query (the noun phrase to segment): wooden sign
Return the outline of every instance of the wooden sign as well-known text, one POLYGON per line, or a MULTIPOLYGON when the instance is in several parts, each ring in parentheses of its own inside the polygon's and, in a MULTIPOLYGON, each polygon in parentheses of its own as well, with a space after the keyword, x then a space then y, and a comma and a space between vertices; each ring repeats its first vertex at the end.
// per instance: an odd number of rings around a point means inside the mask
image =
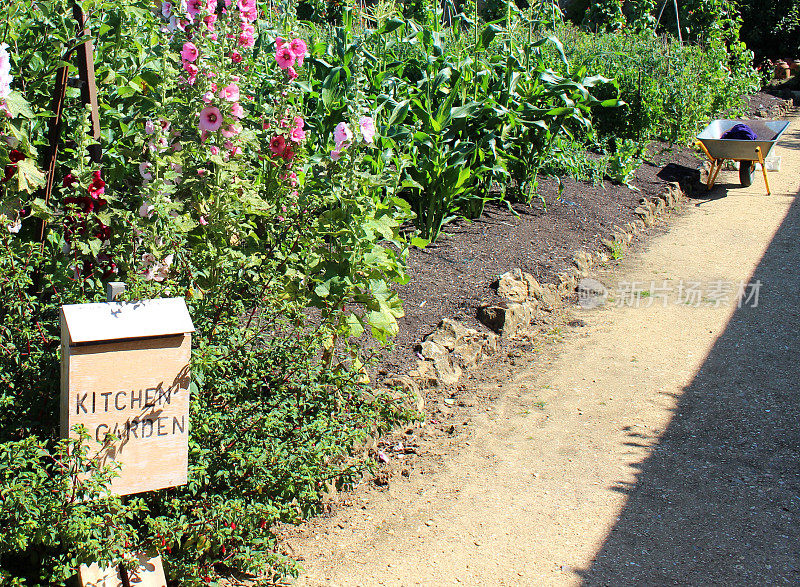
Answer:
POLYGON ((104 465, 114 461, 122 465, 120 475, 111 482, 110 491, 122 495, 181 485, 187 482, 188 455, 190 363, 192 322, 183 298, 167 298, 137 302, 113 302, 62 306, 61 316, 62 346, 61 436, 77 436, 73 427, 83 425, 89 434, 90 456, 99 455, 104 465))
POLYGON ((139 566, 131 571, 127 571, 116 565, 111 567, 101 568, 96 562, 89 566, 83 565, 79 568, 78 576, 81 587, 166 587, 166 581, 161 556, 152 557, 148 554, 138 553, 139 566))

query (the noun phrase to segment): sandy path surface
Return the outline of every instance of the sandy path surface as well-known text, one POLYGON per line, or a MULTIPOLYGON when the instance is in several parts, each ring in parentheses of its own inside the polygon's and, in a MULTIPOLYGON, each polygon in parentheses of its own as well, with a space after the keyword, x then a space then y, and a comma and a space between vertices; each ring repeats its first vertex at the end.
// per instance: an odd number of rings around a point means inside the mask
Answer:
POLYGON ((626 258, 618 269, 596 277, 616 291, 603 309, 574 311, 587 325, 567 333, 557 355, 519 372, 503 383, 500 401, 473 422, 474 432, 465 450, 446 458, 441 472, 393 484, 388 492, 372 494, 364 508, 324 521, 329 529, 294 546, 307 571, 297 585, 710 585, 800 585, 800 241, 800 117, 795 117, 776 154, 782 157, 782 171, 769 175, 773 196, 766 196, 760 174, 748 190, 738 187, 738 173, 723 171, 708 199, 698 200, 645 250, 626 258), (735 303, 739 284, 759 283, 744 290, 751 298, 735 303))

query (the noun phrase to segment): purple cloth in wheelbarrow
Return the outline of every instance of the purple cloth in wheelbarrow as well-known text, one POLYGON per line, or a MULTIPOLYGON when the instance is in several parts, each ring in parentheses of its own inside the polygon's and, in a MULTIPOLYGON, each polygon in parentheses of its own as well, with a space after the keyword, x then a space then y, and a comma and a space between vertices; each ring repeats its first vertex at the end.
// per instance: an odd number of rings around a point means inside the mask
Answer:
POLYGON ((721 139, 750 140, 757 140, 758 136, 750 127, 745 124, 737 124, 721 135, 721 139))

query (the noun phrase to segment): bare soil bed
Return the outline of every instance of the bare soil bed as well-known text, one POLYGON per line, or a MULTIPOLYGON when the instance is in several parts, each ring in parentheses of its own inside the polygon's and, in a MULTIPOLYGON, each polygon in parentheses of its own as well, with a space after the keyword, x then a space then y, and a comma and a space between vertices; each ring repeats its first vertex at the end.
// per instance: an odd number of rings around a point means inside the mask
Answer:
MULTIPOLYGON (((607 181, 597 185, 568 178, 562 179, 563 190, 559 197, 557 181, 553 178, 540 178, 539 192, 545 203, 537 200, 530 205, 514 204, 514 214, 503 204, 489 204, 481 218, 472 221, 460 220, 449 225, 437 242, 422 249, 412 249, 409 259, 409 283, 395 288, 404 302, 405 316, 399 320, 400 331, 392 347, 378 351, 374 370, 379 376, 388 373, 404 374, 416 362, 415 348, 425 336, 434 330, 442 318, 453 318, 472 328, 486 330, 475 318, 478 307, 499 301, 491 285, 498 276, 516 266, 542 283, 555 283, 558 274, 571 266, 573 254, 581 250, 589 252, 603 249, 601 239, 608 236, 615 225, 621 226, 637 218, 634 212, 641 198, 654 196, 662 192, 667 182, 678 181, 687 193, 699 189, 699 166, 703 160, 699 153, 687 147, 654 141, 648 149, 648 156, 636 173, 633 184, 637 189, 607 181)), ((763 92, 750 96, 747 117, 763 115, 778 117, 785 112, 785 100, 763 92)))

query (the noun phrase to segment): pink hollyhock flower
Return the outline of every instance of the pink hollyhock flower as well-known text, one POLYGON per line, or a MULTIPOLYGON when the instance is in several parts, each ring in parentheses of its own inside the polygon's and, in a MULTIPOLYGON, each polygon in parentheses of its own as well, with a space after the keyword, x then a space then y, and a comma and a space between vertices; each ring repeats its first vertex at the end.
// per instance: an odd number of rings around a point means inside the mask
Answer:
POLYGON ((237 118, 241 119, 245 117, 245 113, 241 105, 237 102, 232 105, 231 110, 231 114, 237 118))
POLYGON ((175 142, 172 146, 173 153, 174 152, 178 152, 182 151, 183 148, 181 143, 179 142, 175 142))
POLYGON ((162 132, 168 132, 171 125, 171 122, 165 119, 160 119, 160 124, 162 132))
POLYGON ((352 132, 346 122, 341 122, 337 124, 334 130, 334 138, 336 145, 337 149, 341 149, 341 147, 346 145, 353 137, 352 132))
POLYGON ((232 83, 220 90, 219 97, 226 100, 230 102, 237 102, 240 96, 240 92, 238 86, 234 83, 232 83))
POLYGON ((294 65, 296 59, 294 54, 291 50, 287 45, 283 45, 282 47, 276 50, 275 57, 278 64, 281 69, 286 69, 294 65))
POLYGON ((205 23, 206 27, 209 32, 213 32, 215 29, 215 24, 217 19, 217 15, 213 13, 204 17, 203 22, 205 23))
POLYGON ((235 50, 231 52, 230 57, 232 62, 236 64, 240 63, 243 59, 241 55, 238 51, 235 50))
POLYGON ((240 13, 240 18, 247 21, 252 21, 256 20, 257 16, 257 9, 255 0, 238 0, 238 6, 240 13))
POLYGON ((207 106, 200 113, 199 129, 202 131, 216 132, 222 124, 223 120, 222 114, 218 108, 213 106, 207 106))
POLYGON ((296 63, 298 67, 302 66, 305 55, 307 51, 307 46, 304 40, 298 38, 294 38, 290 43, 290 47, 292 51, 296 58, 297 63, 296 63))
POLYGON ((191 42, 185 42, 182 49, 180 53, 181 57, 186 61, 193 62, 198 58, 199 52, 195 44, 191 42))
POLYGON ((374 142, 374 138, 376 131, 373 117, 363 116, 359 120, 359 124, 362 136, 366 142, 371 144, 374 142))
POLYGON ((145 218, 149 218, 153 215, 154 207, 146 199, 140 207, 138 211, 140 217, 145 218))
POLYGON ((241 22, 241 32, 239 38, 239 45, 246 47, 250 47, 254 46, 255 42, 255 29, 253 25, 246 22, 241 22))
POLYGON ((337 161, 340 159, 341 153, 341 149, 334 149, 331 153, 331 158, 333 161, 337 161))
POLYGON ((285 43, 286 45, 286 40, 278 36, 275 40, 276 50, 281 48, 285 43))
POLYGON ((148 162, 143 162, 138 165, 140 175, 144 179, 149 181, 153 179, 153 175, 148 169, 152 167, 152 164, 148 162))
POLYGON ((172 13, 172 11, 173 5, 169 2, 162 2, 161 9, 162 16, 166 19, 169 19, 172 13))
POLYGON ((214 96, 213 92, 209 90, 209 91, 205 92, 201 98, 205 103, 210 104, 213 100, 214 96))
POLYGON ((222 136, 226 138, 232 138, 240 134, 242 130, 242 126, 238 124, 232 124, 222 127, 221 132, 222 136))
POLYGON ((155 133, 156 129, 156 128, 152 120, 147 120, 145 124, 145 131, 147 134, 151 134, 155 133))
POLYGON ((210 149, 211 154, 214 155, 214 156, 219 154, 219 148, 216 146, 211 146, 210 149))
POLYGON ((291 66, 286 69, 289 79, 293 81, 293 80, 297 79, 299 75, 294 68, 294 67, 291 66))
POLYGON ((208 222, 205 216, 200 216, 199 219, 199 224, 203 226, 205 226, 209 223, 208 222))
POLYGON ((303 118, 299 116, 295 116, 293 120, 294 126, 296 128, 303 129, 305 125, 305 122, 303 118))
POLYGON ((275 155, 280 156, 284 153, 286 146, 284 137, 281 135, 276 135, 270 142, 269 148, 271 152, 275 155))
POLYGON ((188 82, 190 85, 194 85, 199 70, 197 66, 189 62, 184 62, 184 68, 189 75, 188 82))
POLYGON ((189 14, 193 17, 197 16, 205 8, 205 4, 204 0, 188 0, 187 6, 187 10, 189 14))
POLYGON ((295 127, 291 132, 290 135, 292 141, 298 143, 303 141, 306 137, 305 131, 300 128, 295 127))

